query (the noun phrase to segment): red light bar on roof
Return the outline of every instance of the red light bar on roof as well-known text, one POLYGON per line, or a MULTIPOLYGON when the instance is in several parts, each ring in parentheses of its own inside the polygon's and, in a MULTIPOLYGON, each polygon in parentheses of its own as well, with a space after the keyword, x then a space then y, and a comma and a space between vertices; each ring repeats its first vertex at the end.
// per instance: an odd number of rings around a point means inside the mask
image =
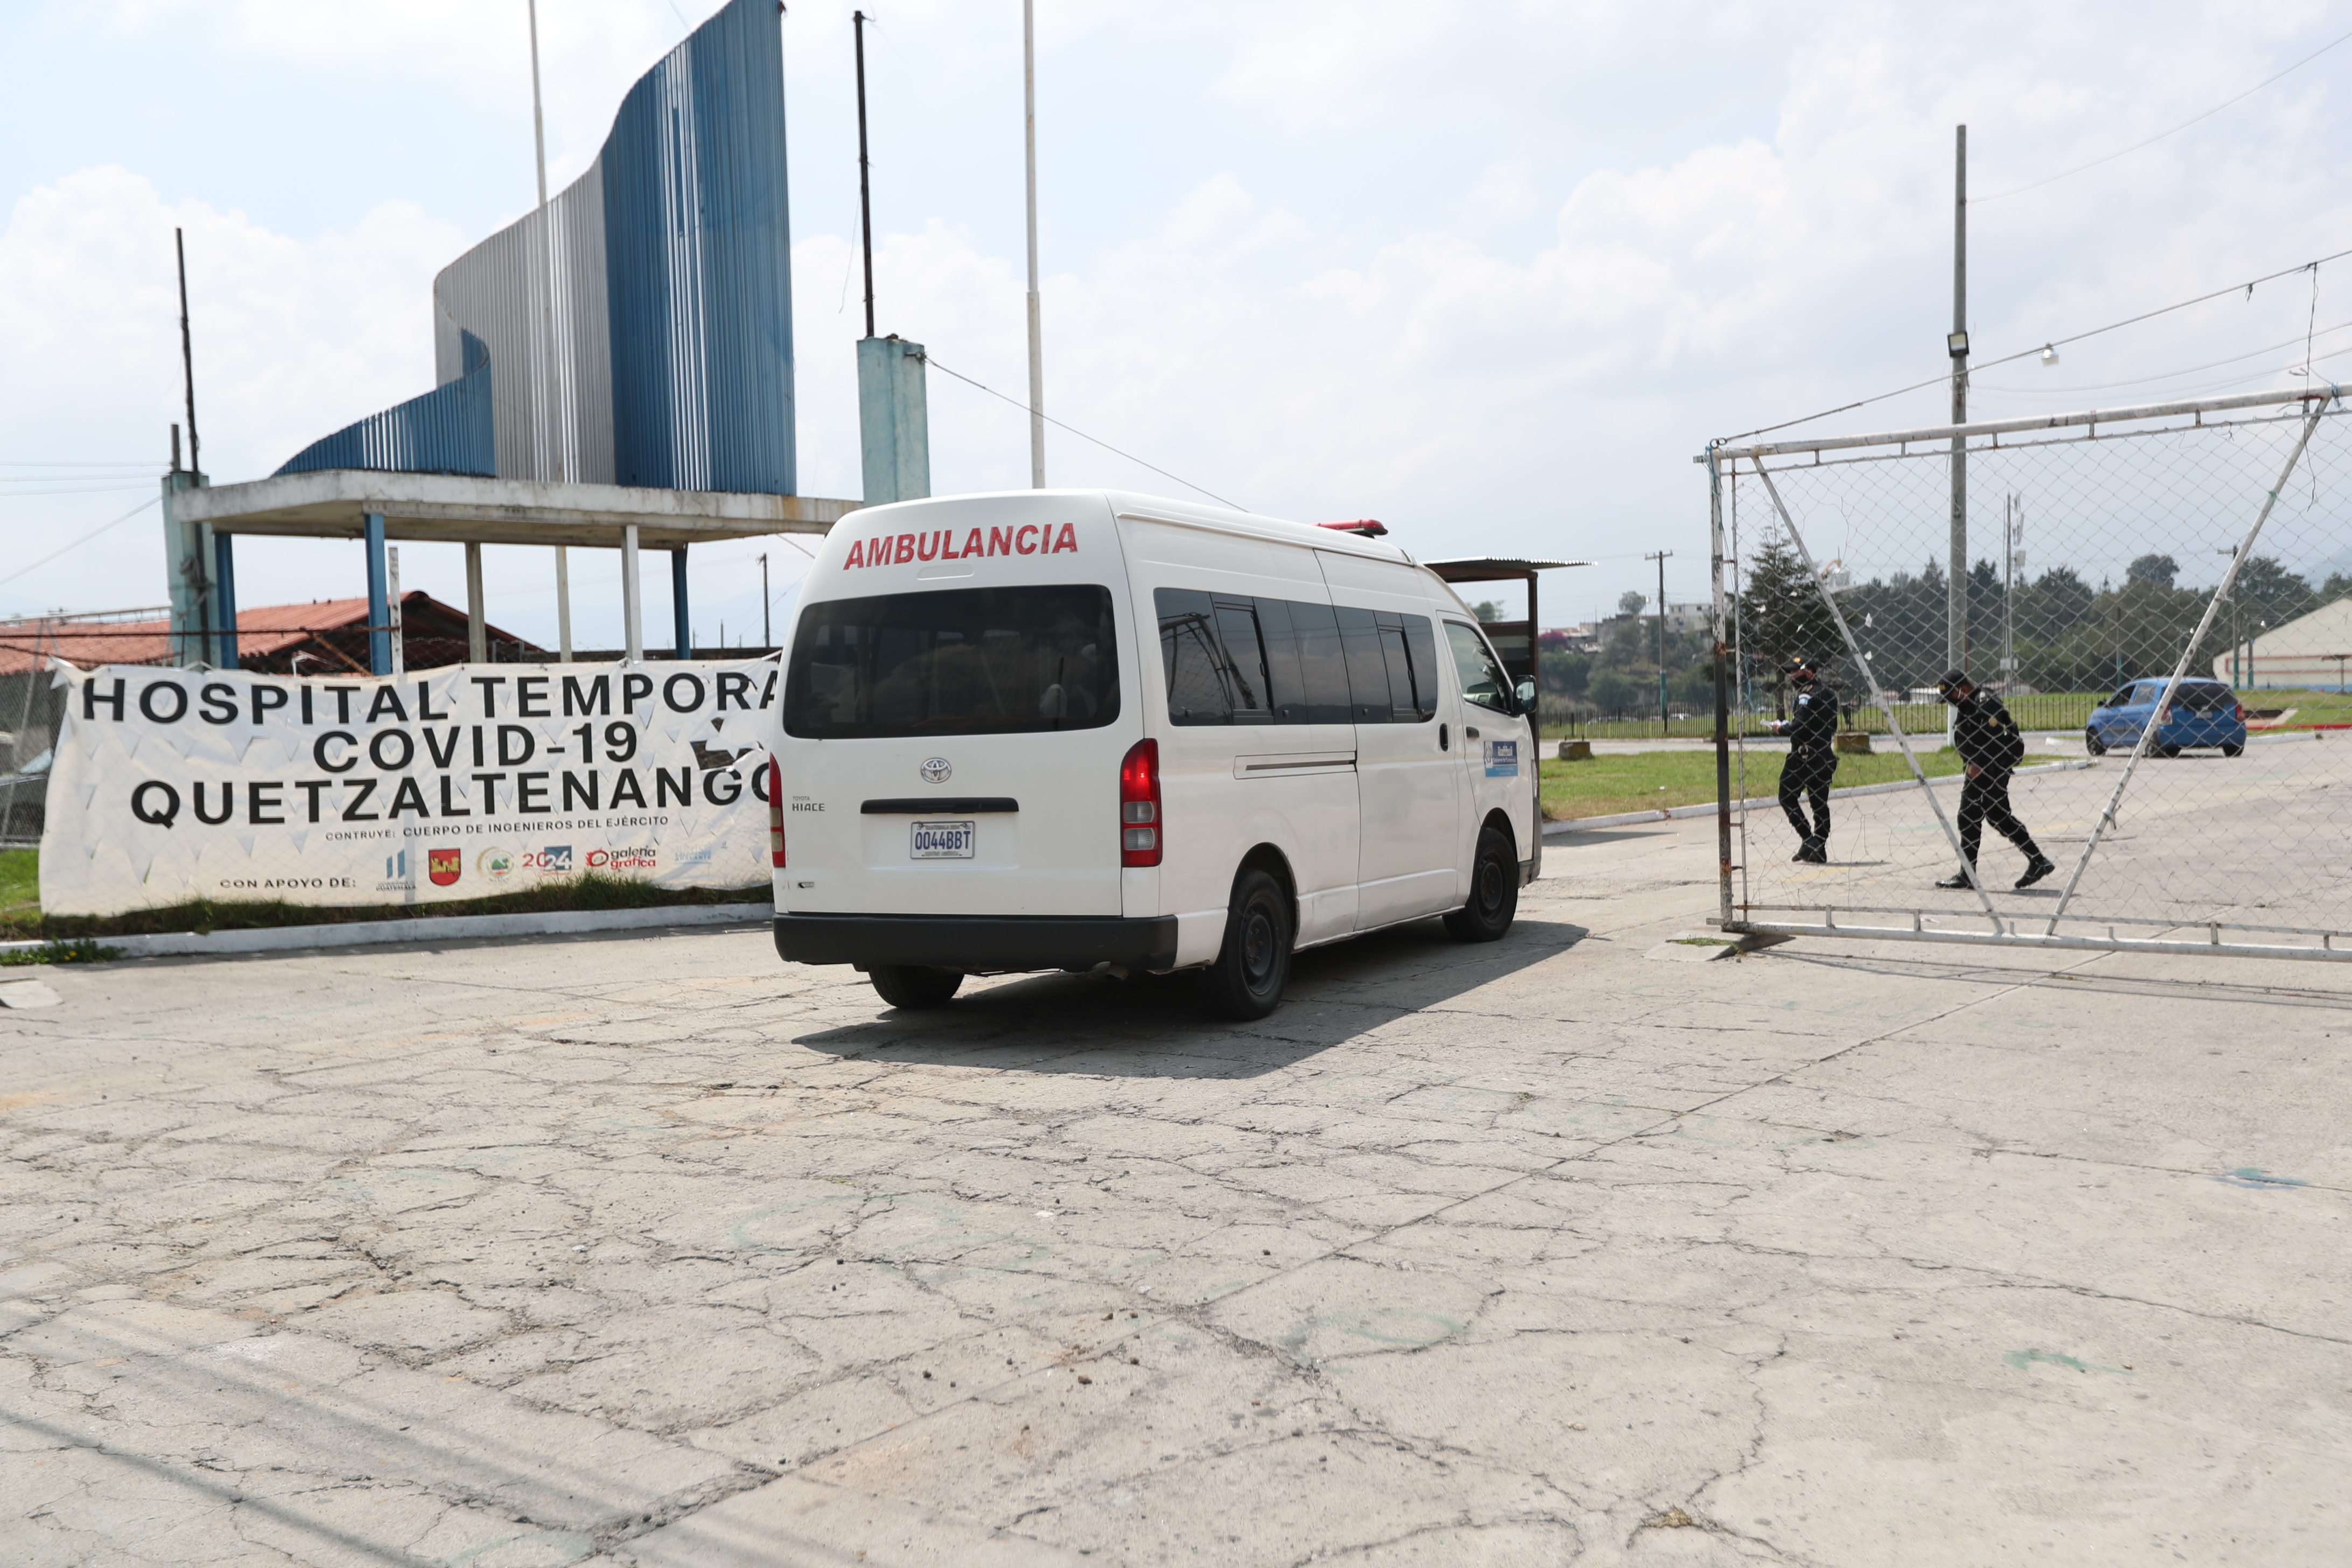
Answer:
POLYGON ((1321 528, 1357 534, 1368 538, 1384 537, 1390 531, 1378 521, 1370 518, 1348 521, 1322 522, 1315 525, 1321 528))

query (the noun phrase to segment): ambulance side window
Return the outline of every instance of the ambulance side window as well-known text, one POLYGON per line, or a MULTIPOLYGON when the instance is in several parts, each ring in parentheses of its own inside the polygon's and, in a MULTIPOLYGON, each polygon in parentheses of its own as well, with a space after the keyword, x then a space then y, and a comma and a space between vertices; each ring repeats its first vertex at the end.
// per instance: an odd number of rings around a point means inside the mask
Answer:
POLYGON ((1154 592, 1171 720, 1176 725, 1214 725, 1233 723, 1234 703, 1223 668, 1225 661, 1210 595, 1197 591, 1162 588, 1154 592))
POLYGON ((1381 630, 1381 645, 1388 668, 1391 722, 1420 722, 1433 718, 1438 705, 1433 637, 1428 619, 1385 611, 1376 613, 1381 630))
POLYGON ((1479 632, 1463 624, 1448 622, 1446 627, 1450 647, 1465 701, 1507 714, 1513 710, 1510 681, 1479 632))
POLYGON ((1257 605, 1253 599, 1216 596, 1213 601, 1216 626, 1224 648, 1234 723, 1270 723, 1276 720, 1269 695, 1265 652, 1260 637, 1257 605))
POLYGON ((1392 703, 1388 668, 1378 616, 1371 610, 1341 605, 1336 607, 1351 698, 1350 717, 1358 724, 1390 722, 1392 703))
POLYGON ((1285 602, 1300 679, 1296 698, 1287 700, 1277 683, 1277 706, 1285 721, 1324 724, 1347 723, 1351 720, 1348 668, 1336 613, 1328 604, 1285 602))

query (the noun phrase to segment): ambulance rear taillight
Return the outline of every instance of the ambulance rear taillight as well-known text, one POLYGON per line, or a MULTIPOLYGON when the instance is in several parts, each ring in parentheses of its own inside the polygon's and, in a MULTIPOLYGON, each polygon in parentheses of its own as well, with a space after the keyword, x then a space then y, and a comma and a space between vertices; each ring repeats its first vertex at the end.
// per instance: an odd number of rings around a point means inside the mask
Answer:
POLYGON ((781 792, 781 771, 779 765, 772 758, 768 765, 769 821, 772 868, 786 868, 787 861, 783 808, 781 792))
POLYGON ((1157 740, 1147 739, 1139 742, 1126 753, 1119 771, 1121 867, 1129 868, 1158 867, 1162 863, 1162 837, 1161 793, 1157 740))

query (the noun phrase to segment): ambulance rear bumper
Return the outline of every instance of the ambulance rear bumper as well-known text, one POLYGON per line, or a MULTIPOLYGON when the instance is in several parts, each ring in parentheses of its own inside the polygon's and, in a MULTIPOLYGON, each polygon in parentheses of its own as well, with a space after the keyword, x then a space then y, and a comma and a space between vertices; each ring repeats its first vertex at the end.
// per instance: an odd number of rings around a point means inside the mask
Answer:
POLYGON ((1175 967, 1178 935, 1177 918, 963 916, 779 913, 774 920, 774 942, 782 959, 805 964, 898 965, 948 968, 968 972, 1086 971, 1104 963, 1133 970, 1164 970, 1175 967))

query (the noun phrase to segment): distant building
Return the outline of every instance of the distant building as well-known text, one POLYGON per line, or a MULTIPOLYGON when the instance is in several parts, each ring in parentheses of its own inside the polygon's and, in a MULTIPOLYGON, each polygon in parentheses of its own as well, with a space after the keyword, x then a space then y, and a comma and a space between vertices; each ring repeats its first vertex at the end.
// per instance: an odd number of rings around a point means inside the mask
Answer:
MULTIPOLYGON (((252 672, 304 675, 368 674, 368 604, 362 597, 240 609, 237 616, 240 666, 252 672)), ((102 664, 165 666, 179 663, 167 608, 159 608, 0 621, 0 677, 37 671, 53 656, 84 668, 102 664)), ((426 668, 465 662, 468 649, 467 613, 436 600, 420 590, 402 595, 403 649, 407 668, 426 668)), ((494 626, 488 626, 488 645, 492 662, 541 662, 550 658, 548 651, 494 626)))
POLYGON ((2346 687, 2347 664, 2352 664, 2352 598, 2338 600, 2279 626, 2261 633, 2235 649, 2214 658, 2212 676, 2239 688, 2306 688, 2342 690, 2346 687))

